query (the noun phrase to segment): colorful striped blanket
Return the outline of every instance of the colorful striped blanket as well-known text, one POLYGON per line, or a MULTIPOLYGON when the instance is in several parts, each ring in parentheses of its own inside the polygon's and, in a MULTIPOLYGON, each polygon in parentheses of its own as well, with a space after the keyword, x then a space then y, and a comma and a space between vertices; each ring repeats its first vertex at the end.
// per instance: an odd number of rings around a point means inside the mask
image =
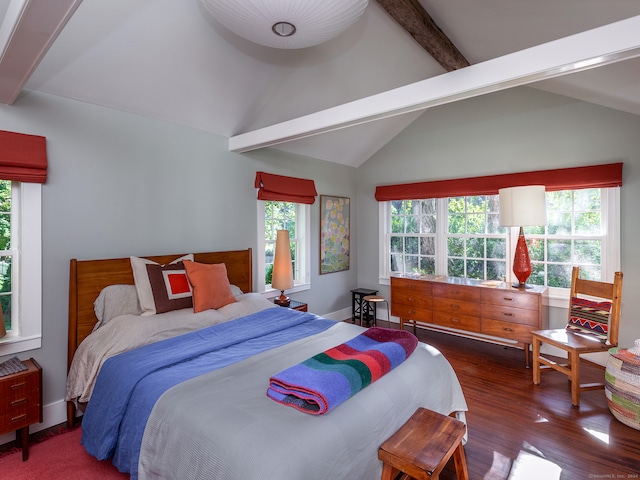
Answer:
POLYGON ((307 413, 317 415, 325 414, 364 388, 377 380, 407 359, 416 348, 418 341, 414 335, 402 330, 372 327, 360 335, 344 343, 318 354, 271 377, 267 395, 275 401, 307 413))

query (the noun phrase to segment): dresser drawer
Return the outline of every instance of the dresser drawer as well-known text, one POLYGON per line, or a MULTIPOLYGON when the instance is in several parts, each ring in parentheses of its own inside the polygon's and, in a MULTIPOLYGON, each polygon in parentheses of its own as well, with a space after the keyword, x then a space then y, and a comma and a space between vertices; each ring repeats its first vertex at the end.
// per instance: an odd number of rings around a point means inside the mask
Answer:
POLYGON ((391 277, 391 291, 392 295, 401 291, 412 292, 417 296, 432 296, 432 285, 430 282, 412 279, 399 278, 395 277, 391 277))
POLYGON ((432 286, 432 295, 433 297, 454 299, 459 300, 478 303, 480 302, 480 289, 478 288, 453 284, 434 283, 432 286))
POLYGON ((420 321, 430 323, 432 318, 432 311, 429 309, 420 307, 416 307, 402 304, 392 303, 391 308, 391 314, 398 317, 408 320, 408 319, 420 321))
POLYGON ((518 293, 501 290, 486 289, 482 289, 481 294, 481 303, 486 304, 511 307, 537 311, 539 307, 539 295, 534 295, 523 293, 518 293))
POLYGON ((492 336, 515 340, 524 343, 531 343, 532 341, 531 331, 535 329, 528 325, 524 325, 483 318, 481 321, 481 333, 492 336))
POLYGON ((461 314, 454 314, 449 312, 439 311, 433 311, 433 319, 432 323, 440 326, 464 330, 475 331, 480 331, 481 320, 477 317, 461 314))
POLYGON ((537 311, 504 306, 481 304, 481 317, 491 319, 531 326, 531 327, 540 328, 539 323, 539 317, 537 311))
POLYGON ((432 308, 432 297, 424 294, 413 289, 394 289, 392 292, 392 303, 395 303, 418 307, 428 308, 432 308))
POLYGON ((439 311, 445 311, 455 315, 465 315, 480 317, 480 303, 474 303, 457 299, 434 297, 433 300, 433 309, 439 311))

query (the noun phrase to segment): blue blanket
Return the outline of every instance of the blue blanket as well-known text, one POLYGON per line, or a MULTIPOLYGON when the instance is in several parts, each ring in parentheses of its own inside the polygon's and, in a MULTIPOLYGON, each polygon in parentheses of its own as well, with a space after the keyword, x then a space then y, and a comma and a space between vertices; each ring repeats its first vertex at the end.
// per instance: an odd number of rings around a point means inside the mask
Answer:
POLYGON ((130 473, 133 480, 137 478, 139 453, 146 422, 158 398, 168 389, 184 381, 237 362, 256 354, 326 330, 336 322, 310 314, 284 308, 272 308, 251 315, 148 345, 113 357, 107 360, 102 367, 82 422, 82 443, 87 451, 100 461, 113 457, 113 463, 120 471, 130 473))

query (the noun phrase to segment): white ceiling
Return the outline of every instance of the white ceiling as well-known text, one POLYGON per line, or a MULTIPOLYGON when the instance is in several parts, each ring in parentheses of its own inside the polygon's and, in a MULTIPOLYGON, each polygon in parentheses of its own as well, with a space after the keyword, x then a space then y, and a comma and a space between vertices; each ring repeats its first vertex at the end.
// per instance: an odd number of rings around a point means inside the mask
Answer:
MULTIPOLYGON (((0 13, 19 5, 46 13, 47 20, 57 16, 57 21, 35 31, 25 19, 18 35, 3 37, 7 22, 0 28, 0 41, 8 42, 0 63, 0 94, 25 88, 183 124, 227 137, 232 137, 445 74, 444 70, 373 0, 369 4, 360 20, 344 34, 319 46, 298 50, 279 50, 256 45, 233 34, 217 23, 197 0, 0 0, 0 13), (39 39, 40 47, 31 50, 31 67, 22 64, 20 75, 14 75, 16 52, 28 42, 25 38, 39 39), (61 7, 51 14, 52 3, 61 7), (49 43, 41 41, 48 35, 49 43)), ((640 2, 633 0, 419 0, 422 5, 472 65, 604 25, 640 15, 640 2)), ((417 111, 279 144, 275 148, 358 167, 422 113, 417 111)), ((640 61, 636 58, 536 83, 536 87, 640 115, 640 61)), ((4 96, 5 102, 20 105, 20 96, 4 96)))

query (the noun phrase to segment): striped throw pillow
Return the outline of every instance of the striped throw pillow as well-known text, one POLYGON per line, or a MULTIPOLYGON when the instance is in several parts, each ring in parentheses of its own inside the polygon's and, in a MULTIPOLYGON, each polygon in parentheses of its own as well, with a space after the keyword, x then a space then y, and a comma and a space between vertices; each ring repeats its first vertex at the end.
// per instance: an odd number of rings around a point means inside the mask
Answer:
POLYGON ((568 321, 567 330, 594 335, 602 341, 606 341, 608 333, 608 324, 612 303, 607 301, 599 302, 581 298, 573 297, 571 299, 569 323, 568 321))

